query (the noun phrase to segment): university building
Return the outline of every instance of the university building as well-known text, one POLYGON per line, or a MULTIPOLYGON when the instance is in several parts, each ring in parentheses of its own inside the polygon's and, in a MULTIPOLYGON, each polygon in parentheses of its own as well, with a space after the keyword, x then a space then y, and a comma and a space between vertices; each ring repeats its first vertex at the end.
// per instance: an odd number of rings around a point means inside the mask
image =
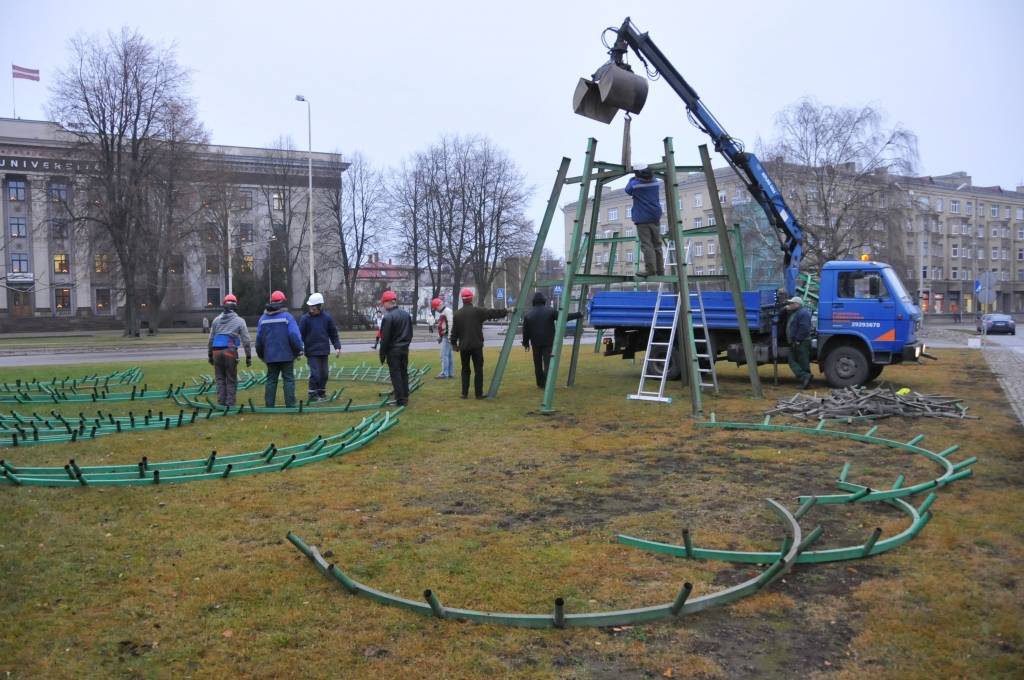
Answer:
MULTIPOLYGON (((117 256, 101 226, 69 222, 67 205, 79 205, 85 196, 75 195, 83 175, 99 170, 74 158, 75 137, 53 122, 0 118, 0 223, 3 227, 0 306, 0 331, 65 330, 76 328, 119 328, 123 322, 124 289, 117 256)), ((230 260, 234 292, 242 288, 261 299, 272 288, 285 289, 293 306, 301 306, 308 283, 308 238, 305 234, 309 153, 302 151, 211 145, 195 149, 195 172, 182 199, 191 224, 185 237, 172 244, 153 244, 176 249, 169 261, 160 322, 165 326, 199 326, 203 316, 213 316, 227 291, 230 260), (227 209, 221 212, 227 223, 220 226, 208 196, 231 196, 227 209)), ((336 231, 322 207, 331 203, 326 194, 337 191, 346 165, 339 154, 313 153, 314 224, 317 236, 316 285, 326 292, 341 287, 340 273, 328 264, 330 248, 325 245, 336 231)), ((141 299, 139 312, 144 326, 147 322, 146 301, 141 299)))
MULTIPOLYGON (((891 263, 926 313, 973 313, 980 308, 974 284, 988 272, 995 300, 985 308, 1010 313, 1024 313, 1024 185, 1012 191, 996 187, 973 186, 970 175, 961 172, 935 177, 884 176, 890 206, 885 209, 891 216, 883 233, 881 223, 872 225, 874 247, 868 245, 867 252, 891 263)), ((715 169, 721 204, 728 224, 742 223, 745 267, 751 286, 778 285, 782 283, 781 256, 774 233, 762 233, 752 238, 748 226, 762 212, 730 168, 715 169)), ((684 232, 716 225, 704 175, 695 173, 678 177, 679 212, 684 232)), ((603 190, 596 238, 637 235, 631 215, 632 198, 622 189, 603 190)), ((684 239, 690 244, 691 276, 725 274, 717 237, 711 234, 684 239)), ((626 275, 635 273, 640 256, 638 243, 618 243, 611 273, 626 275)), ((607 273, 612 245, 596 244, 592 272, 607 273)), ((565 243, 570 244, 577 203, 563 205, 565 243)), ((673 248, 664 215, 661 224, 667 250, 673 248)), ((588 231, 591 217, 589 207, 584 220, 584 231, 588 231)), ((855 260, 862 252, 848 252, 847 257, 855 260)), ((675 252, 669 252, 667 262, 675 262, 675 252)))

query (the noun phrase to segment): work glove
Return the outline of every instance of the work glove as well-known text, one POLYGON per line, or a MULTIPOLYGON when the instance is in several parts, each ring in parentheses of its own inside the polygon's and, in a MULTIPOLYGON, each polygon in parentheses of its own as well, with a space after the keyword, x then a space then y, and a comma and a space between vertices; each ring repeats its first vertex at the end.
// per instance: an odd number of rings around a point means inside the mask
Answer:
POLYGON ((252 360, 251 356, 246 355, 245 363, 246 367, 251 367, 252 365, 252 360))

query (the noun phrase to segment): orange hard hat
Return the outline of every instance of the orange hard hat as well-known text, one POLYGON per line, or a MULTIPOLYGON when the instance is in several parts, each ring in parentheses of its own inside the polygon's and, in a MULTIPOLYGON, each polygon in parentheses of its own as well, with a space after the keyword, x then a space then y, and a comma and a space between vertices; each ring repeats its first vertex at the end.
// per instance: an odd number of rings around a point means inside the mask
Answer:
POLYGON ((397 297, 395 292, 391 290, 385 290, 381 297, 381 303, 396 301, 397 297))
POLYGON ((270 299, 271 303, 278 303, 286 301, 286 297, 284 293, 280 290, 276 290, 271 293, 270 299))
POLYGON ((443 306, 443 302, 441 298, 434 298, 431 303, 431 308, 435 311, 439 309, 443 306))
POLYGON ((224 297, 223 304, 237 304, 238 301, 236 296, 233 294, 228 294, 224 297))
POLYGON ((462 288, 460 293, 460 297, 464 300, 472 300, 474 297, 474 292, 469 288, 462 288))

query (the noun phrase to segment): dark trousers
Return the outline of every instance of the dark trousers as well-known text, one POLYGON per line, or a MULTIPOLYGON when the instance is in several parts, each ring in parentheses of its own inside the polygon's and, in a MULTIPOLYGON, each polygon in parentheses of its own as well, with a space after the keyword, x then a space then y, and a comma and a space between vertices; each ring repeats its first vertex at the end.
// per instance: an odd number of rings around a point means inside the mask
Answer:
POLYGON ((810 356, 811 342, 810 338, 807 338, 798 343, 791 344, 789 355, 789 365, 794 374, 798 379, 803 380, 805 376, 811 376, 810 365, 810 356))
POLYGON ((546 386, 546 378, 552 354, 552 346, 550 345, 540 347, 533 345, 532 350, 534 367, 537 386, 543 388, 546 386))
POLYGON ((267 363, 267 381, 265 387, 265 406, 271 408, 275 406, 277 385, 279 375, 283 377, 283 386, 285 407, 295 407, 295 385, 293 365, 294 361, 267 363))
POLYGON ((461 368, 461 392, 463 397, 468 395, 470 375, 470 366, 472 362, 472 367, 474 382, 474 392, 476 397, 483 397, 483 367, 484 361, 482 348, 470 350, 460 350, 461 368))
POLYGON ((408 348, 403 348, 389 351, 386 357, 391 381, 393 386, 395 401, 397 405, 402 406, 407 404, 409 395, 408 372, 408 348))
POLYGON ((310 373, 308 388, 308 394, 309 398, 318 397, 325 398, 325 389, 328 378, 328 355, 322 356, 307 356, 307 362, 309 367, 310 373))
POLYGON ((217 401, 219 405, 233 406, 235 402, 237 386, 237 373, 238 355, 236 350, 228 349, 214 349, 213 355, 217 393, 217 401))
POLYGON ((636 225, 641 251, 644 261, 646 275, 664 275, 664 265, 662 249, 662 241, 660 233, 660 225, 652 223, 641 223, 636 225))

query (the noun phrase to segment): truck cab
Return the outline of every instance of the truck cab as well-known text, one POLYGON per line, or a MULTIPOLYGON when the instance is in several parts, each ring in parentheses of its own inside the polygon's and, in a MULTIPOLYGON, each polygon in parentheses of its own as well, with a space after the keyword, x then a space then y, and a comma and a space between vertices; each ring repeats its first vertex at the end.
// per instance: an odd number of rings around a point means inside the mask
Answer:
POLYGON ((883 263, 859 260, 826 262, 821 274, 819 291, 816 352, 819 366, 831 385, 838 387, 863 383, 878 377, 885 365, 918 360, 925 348, 916 337, 922 318, 920 309, 914 304, 892 267, 883 263))

